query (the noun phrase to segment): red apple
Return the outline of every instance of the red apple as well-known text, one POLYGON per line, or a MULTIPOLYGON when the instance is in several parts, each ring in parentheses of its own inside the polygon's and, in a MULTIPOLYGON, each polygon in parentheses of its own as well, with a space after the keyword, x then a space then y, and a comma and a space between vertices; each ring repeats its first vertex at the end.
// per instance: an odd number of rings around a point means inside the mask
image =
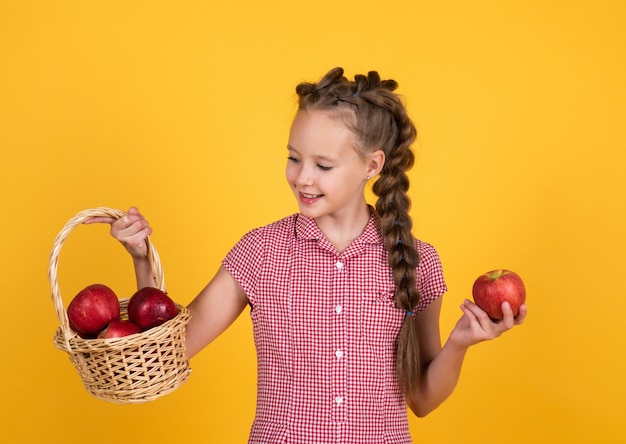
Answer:
POLYGON ((514 272, 508 270, 500 269, 488 272, 478 277, 474 283, 472 290, 474 302, 494 320, 499 320, 503 319, 503 313, 501 307, 503 302, 508 301, 511 306, 514 315, 517 315, 519 308, 525 301, 525 288, 522 279, 514 272))
POLYGON ((136 324, 128 320, 117 319, 110 322, 106 328, 99 333, 97 337, 100 339, 114 338, 118 338, 141 332, 141 328, 136 324))
POLYGON ((82 338, 95 338, 112 320, 119 319, 120 315, 120 307, 118 299, 114 292, 107 286, 100 284, 94 284, 88 286, 79 292, 72 300, 69 305, 67 311, 70 325, 82 338))
POLYGON ((159 325, 174 317, 178 314, 178 308, 172 299, 165 293, 159 289, 151 287, 146 287, 137 291, 130 299, 128 305, 128 315, 130 320, 138 325, 143 331, 159 325))

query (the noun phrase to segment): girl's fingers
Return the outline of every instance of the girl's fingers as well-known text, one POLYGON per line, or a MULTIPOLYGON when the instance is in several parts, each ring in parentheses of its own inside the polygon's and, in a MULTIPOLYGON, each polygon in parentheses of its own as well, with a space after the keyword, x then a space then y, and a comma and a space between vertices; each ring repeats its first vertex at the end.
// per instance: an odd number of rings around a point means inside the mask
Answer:
POLYGON ((468 300, 465 300, 464 305, 465 308, 472 313, 473 317, 478 321, 480 325, 483 330, 488 330, 492 323, 491 319, 489 317, 486 312, 485 312, 479 307, 474 303, 468 300))
POLYGON ((126 214, 119 218, 104 216, 95 216, 90 218, 83 222, 84 224, 105 223, 110 224, 110 234, 116 239, 121 242, 133 257, 145 257, 147 254, 147 244, 146 239, 152 233, 152 229, 145 218, 144 218, 136 207, 131 207, 126 214))
POLYGON ((101 223, 106 223, 110 224, 114 223, 117 219, 112 217, 104 216, 95 216, 90 218, 83 222, 84 224, 101 223))
POLYGON ((122 228, 126 228, 130 226, 135 222, 141 220, 145 220, 139 211, 136 207, 131 207, 125 215, 118 219, 113 217, 107 216, 95 216, 90 218, 83 222, 84 224, 101 223, 107 223, 111 225, 115 223, 122 228))
POLYGON ((501 306, 503 314, 503 319, 500 323, 500 328, 504 327, 503 331, 512 328, 515 324, 513 313, 510 303, 505 301, 501 306))
POLYGON ((503 303, 502 308, 504 316, 502 320, 492 320, 487 313, 470 300, 466 299, 460 307, 464 315, 458 322, 454 330, 454 339, 464 346, 469 346, 483 341, 495 339, 511 328, 524 322, 527 312, 526 305, 520 306, 518 314, 513 317, 513 311, 509 303, 503 303))
POLYGON ((469 300, 466 300, 461 307, 469 322, 468 327, 473 343, 479 342, 493 338, 494 334, 493 332, 494 326, 491 320, 486 313, 469 300))
POLYGON ((523 303, 519 308, 518 314, 515 316, 514 321, 515 325, 519 325, 523 323, 527 315, 527 306, 523 303))

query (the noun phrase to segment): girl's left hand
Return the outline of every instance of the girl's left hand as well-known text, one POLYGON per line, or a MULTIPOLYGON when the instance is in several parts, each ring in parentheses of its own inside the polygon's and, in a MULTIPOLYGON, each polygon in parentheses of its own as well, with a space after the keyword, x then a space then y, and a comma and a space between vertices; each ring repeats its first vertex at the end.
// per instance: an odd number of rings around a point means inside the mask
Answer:
POLYGON ((511 305, 507 302, 502 303, 502 310, 505 317, 499 321, 492 321, 488 315, 474 303, 466 299, 460 307, 464 314, 457 323, 450 336, 449 340, 453 342, 459 347, 466 348, 477 343, 497 338, 503 333, 515 326, 523 323, 527 314, 527 308, 525 304, 520 306, 518 314, 514 317, 511 305))

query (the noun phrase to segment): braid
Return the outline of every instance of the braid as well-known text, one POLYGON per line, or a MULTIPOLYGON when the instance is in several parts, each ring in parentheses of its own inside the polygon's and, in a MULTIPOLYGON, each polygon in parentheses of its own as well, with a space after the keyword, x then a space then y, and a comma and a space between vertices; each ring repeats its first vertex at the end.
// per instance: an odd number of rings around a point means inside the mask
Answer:
POLYGON ((416 284, 416 271, 419 261, 419 256, 412 233, 412 221, 409 214, 410 200, 407 194, 409 182, 406 172, 413 165, 414 157, 409 145, 415 140, 415 131, 409 120, 400 143, 396 146, 396 150, 387 160, 378 180, 374 184, 373 191, 379 198, 376 203, 376 210, 380 217, 382 231, 385 236, 390 264, 396 289, 395 299, 397 305, 407 311, 399 336, 397 355, 399 381, 408 393, 413 390, 420 370, 419 345, 416 326, 412 314, 413 309, 418 305, 420 297, 416 284))
POLYGON ((318 83, 302 83, 295 88, 299 98, 299 110, 314 108, 331 112, 343 120, 359 141, 359 149, 366 153, 381 149, 385 154, 385 162, 378 179, 373 186, 373 192, 377 195, 376 210, 379 217, 393 279, 396 288, 395 299, 396 305, 407 312, 398 339, 397 361, 399 383, 409 393, 416 385, 420 367, 417 331, 412 313, 419 302, 420 297, 416 284, 416 271, 419 261, 419 256, 412 233, 412 221, 409 214, 410 200, 407 194, 409 187, 407 172, 413 165, 414 157, 411 146, 416 137, 416 130, 399 98, 394 92, 399 85, 393 80, 382 80, 377 72, 371 71, 367 75, 355 74, 353 82, 344 77, 342 68, 335 68, 327 73, 318 83))

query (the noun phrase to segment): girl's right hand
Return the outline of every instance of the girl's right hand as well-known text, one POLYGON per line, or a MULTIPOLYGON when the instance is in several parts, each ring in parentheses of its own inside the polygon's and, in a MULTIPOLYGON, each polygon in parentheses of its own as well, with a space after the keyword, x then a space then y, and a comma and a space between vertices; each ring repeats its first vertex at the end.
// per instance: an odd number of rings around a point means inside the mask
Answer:
POLYGON ((126 215, 118 219, 106 216, 96 216, 91 218, 84 222, 85 224, 98 223, 109 223, 111 226, 110 232, 113 237, 122 243, 133 258, 143 258, 147 257, 147 246, 146 239, 152 233, 152 229, 146 220, 136 207, 131 207, 128 211, 126 215))

